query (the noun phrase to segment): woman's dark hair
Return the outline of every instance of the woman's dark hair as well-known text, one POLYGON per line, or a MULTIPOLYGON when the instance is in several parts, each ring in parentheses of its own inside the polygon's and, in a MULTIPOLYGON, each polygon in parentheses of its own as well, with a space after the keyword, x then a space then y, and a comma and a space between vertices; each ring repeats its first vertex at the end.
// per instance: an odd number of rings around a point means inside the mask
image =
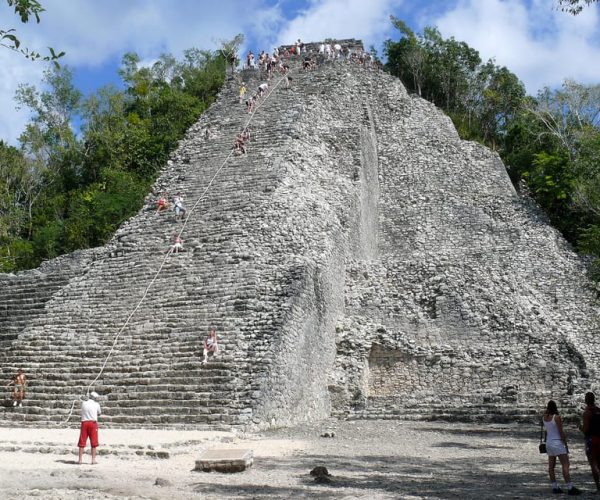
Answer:
POLYGON ((556 403, 552 400, 550 400, 547 404, 546 412, 551 415, 556 415, 559 413, 558 410, 556 403))

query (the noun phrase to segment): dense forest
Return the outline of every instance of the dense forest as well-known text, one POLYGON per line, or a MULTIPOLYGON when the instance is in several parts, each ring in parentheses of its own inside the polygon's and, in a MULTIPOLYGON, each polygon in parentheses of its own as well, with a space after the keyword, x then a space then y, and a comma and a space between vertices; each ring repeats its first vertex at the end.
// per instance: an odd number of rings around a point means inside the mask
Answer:
POLYGON ((45 72, 44 90, 21 84, 16 96, 17 103, 31 110, 33 116, 19 139, 20 148, 9 146, 0 141, 0 271, 7 272, 35 267, 42 261, 73 250, 100 245, 108 240, 121 222, 138 211, 157 174, 186 130, 214 100, 224 80, 226 60, 221 51, 213 52, 189 49, 180 61, 169 55, 162 55, 152 67, 140 67, 137 54, 125 54, 119 73, 126 88, 104 87, 84 98, 73 85, 73 76, 70 68, 53 66, 45 72))
POLYGON ((453 38, 444 39, 435 27, 426 27, 422 33, 415 33, 402 20, 391 18, 399 33, 399 40, 388 40, 385 44, 386 70, 400 78, 409 91, 435 103, 450 116, 462 138, 482 142, 500 154, 517 189, 526 190, 544 210, 553 224, 580 252, 593 258, 590 275, 596 280, 600 279, 600 151, 600 85, 586 85, 567 79, 559 89, 544 88, 534 97, 526 95, 525 87, 515 74, 491 60, 484 62, 476 50, 453 38))
MULTIPOLYGON (((31 119, 19 139, 19 148, 0 142, 0 273, 36 267, 42 261, 73 250, 106 243, 120 223, 140 209, 144 197, 178 140, 214 100, 224 80, 226 64, 235 60, 230 50, 240 44, 240 37, 223 51, 186 50, 181 61, 165 54, 151 67, 140 66, 137 54, 125 54, 119 72, 124 88, 104 87, 85 97, 74 87, 71 69, 55 65, 46 71, 43 90, 22 84, 15 97, 18 105, 32 110, 31 119)), ((543 88, 536 97, 528 96, 522 83, 509 69, 481 59, 477 50, 453 38, 444 38, 436 28, 428 27, 416 34, 402 20, 391 18, 399 37, 384 44, 385 69, 402 80, 408 90, 439 105, 453 120, 462 138, 482 142, 500 154, 516 187, 531 194, 554 224, 581 253, 592 256, 591 276, 600 278, 600 86, 567 81, 558 89, 543 88)), ((567 1, 564 8, 577 8, 579 3, 567 1)))

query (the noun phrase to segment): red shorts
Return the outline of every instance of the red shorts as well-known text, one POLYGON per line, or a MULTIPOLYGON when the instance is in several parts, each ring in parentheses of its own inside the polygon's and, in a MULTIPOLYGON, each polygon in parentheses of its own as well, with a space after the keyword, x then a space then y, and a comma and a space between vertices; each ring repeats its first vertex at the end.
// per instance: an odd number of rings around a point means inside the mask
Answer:
POLYGON ((80 435, 78 445, 78 447, 83 448, 86 446, 87 440, 89 436, 92 449, 98 446, 98 423, 95 421, 81 421, 80 435))

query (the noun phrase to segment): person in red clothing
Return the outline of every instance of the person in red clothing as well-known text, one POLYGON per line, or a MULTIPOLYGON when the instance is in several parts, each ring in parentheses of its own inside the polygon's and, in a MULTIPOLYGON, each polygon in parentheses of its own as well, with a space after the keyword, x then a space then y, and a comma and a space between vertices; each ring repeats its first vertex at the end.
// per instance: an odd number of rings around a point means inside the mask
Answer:
POLYGON ((168 208, 166 198, 164 194, 163 195, 162 193, 157 202, 157 209, 156 213, 158 213, 168 208))
POLYGON ((80 435, 78 444, 79 450, 79 459, 78 464, 82 464, 84 450, 88 439, 90 440, 91 449, 92 465, 96 465, 96 450, 98 446, 98 417, 102 411, 96 400, 100 397, 96 392, 91 392, 87 400, 82 403, 81 414, 81 420, 80 435))

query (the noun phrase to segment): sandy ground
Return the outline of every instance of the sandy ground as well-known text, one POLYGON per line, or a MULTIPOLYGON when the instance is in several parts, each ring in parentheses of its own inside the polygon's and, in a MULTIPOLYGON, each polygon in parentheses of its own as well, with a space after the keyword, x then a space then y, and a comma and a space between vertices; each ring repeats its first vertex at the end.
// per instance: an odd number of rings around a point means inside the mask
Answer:
MULTIPOLYGON (((83 499, 144 498, 177 500, 190 498, 221 499, 256 498, 413 499, 558 498, 550 493, 546 468, 546 456, 537 452, 538 429, 534 426, 518 425, 482 425, 393 421, 363 421, 359 422, 325 422, 308 426, 245 435, 225 432, 100 429, 99 464, 91 467, 89 454, 84 458, 89 464, 77 465, 75 442, 78 434, 77 429, 60 429, 0 428, 0 499, 83 499), (213 448, 251 448, 255 455, 254 465, 244 472, 235 474, 206 473, 193 471, 195 462, 202 450, 213 448), (332 484, 316 484, 308 472, 317 465, 325 465, 332 476, 332 484), (326 431, 335 432, 335 438, 319 437, 326 431)), ((571 444, 571 470, 575 484, 585 491, 581 498, 600 498, 592 494, 594 489, 579 432, 568 428, 571 444)))

